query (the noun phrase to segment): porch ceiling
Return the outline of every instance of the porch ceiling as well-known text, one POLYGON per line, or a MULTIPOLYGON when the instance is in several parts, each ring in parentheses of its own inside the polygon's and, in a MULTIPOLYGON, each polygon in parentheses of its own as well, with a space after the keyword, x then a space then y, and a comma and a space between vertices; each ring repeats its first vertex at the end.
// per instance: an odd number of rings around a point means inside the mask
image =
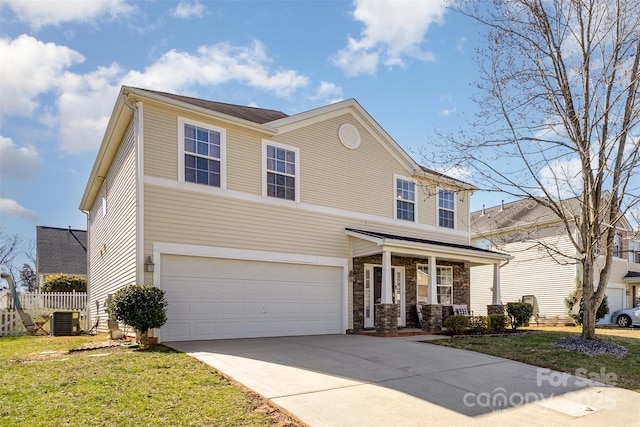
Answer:
POLYGON ((388 251, 393 254, 410 256, 420 258, 437 257, 437 259, 464 262, 471 266, 488 265, 512 259, 510 255, 503 253, 491 251, 471 246, 430 240, 418 238, 350 228, 346 228, 346 235, 356 238, 369 243, 368 245, 354 245, 354 256, 365 256, 388 251))

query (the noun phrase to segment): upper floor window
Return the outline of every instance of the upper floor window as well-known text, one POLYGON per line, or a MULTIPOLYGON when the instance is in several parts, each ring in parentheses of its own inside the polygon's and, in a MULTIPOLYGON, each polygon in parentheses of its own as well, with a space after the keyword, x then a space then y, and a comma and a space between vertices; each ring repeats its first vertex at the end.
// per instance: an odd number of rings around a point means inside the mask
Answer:
POLYGON ((415 183, 409 180, 398 178, 396 178, 396 218, 409 221, 415 221, 415 183))
POLYGON ((619 258, 623 257, 622 256, 622 238, 620 234, 616 233, 614 237, 613 248, 613 256, 619 258))
POLYGON ((202 123, 189 121, 179 118, 180 157, 181 162, 180 167, 181 177, 183 181, 218 187, 223 187, 224 177, 223 171, 224 167, 224 160, 225 130, 220 128, 202 123))
POLYGON ((294 201, 298 200, 299 188, 299 167, 298 162, 299 152, 297 148, 286 146, 282 144, 270 142, 264 142, 263 147, 265 162, 265 178, 263 191, 265 196, 294 201))
POLYGON ((442 190, 438 190, 438 223, 440 227, 455 228, 454 225, 455 212, 454 193, 450 191, 442 190))
POLYGON ((629 240, 629 261, 631 262, 640 263, 640 241, 629 240))

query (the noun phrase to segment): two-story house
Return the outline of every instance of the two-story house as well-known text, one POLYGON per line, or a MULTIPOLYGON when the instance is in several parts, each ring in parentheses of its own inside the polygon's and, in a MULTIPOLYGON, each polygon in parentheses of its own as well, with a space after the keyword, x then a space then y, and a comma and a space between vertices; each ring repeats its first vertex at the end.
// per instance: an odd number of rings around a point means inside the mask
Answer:
MULTIPOLYGON (((541 320, 547 324, 572 323, 563 300, 575 290, 581 278, 580 265, 576 263, 577 253, 570 239, 567 229, 559 218, 551 210, 532 201, 526 199, 487 208, 471 213, 472 242, 475 246, 507 252, 514 257, 501 268, 501 293, 503 302, 518 301, 527 295, 535 295, 541 320)), ((609 323, 611 313, 618 309, 640 305, 640 242, 635 240, 633 230, 627 220, 623 219, 619 224, 614 238, 613 265, 605 293, 608 301, 609 313, 600 323, 609 323)), ((472 270, 471 306, 475 313, 482 314, 487 300, 486 292, 492 285, 486 276, 489 271, 485 266, 472 270)), ((563 201, 566 210, 578 216, 580 207, 579 200, 574 198, 563 201)), ((596 261, 596 273, 604 266, 603 253, 596 261)), ((575 223, 571 222, 570 226, 574 229, 575 223)))
POLYGON ((38 286, 41 286, 47 279, 50 276, 61 273, 83 277, 87 276, 87 234, 85 230, 77 230, 70 227, 66 228, 62 228, 42 226, 36 226, 36 274, 38 286))
POLYGON ((471 246, 468 224, 469 198, 476 187, 419 166, 354 99, 347 100, 290 116, 278 111, 222 103, 124 86, 118 97, 79 208, 86 213, 89 238, 89 293, 92 322, 99 318, 101 331, 105 326, 104 303, 108 296, 129 283, 148 283, 165 290, 168 303, 168 323, 158 332, 162 341, 316 334, 335 334, 374 328, 382 333, 419 326, 415 304, 425 304, 435 319, 453 303, 470 305, 470 267, 492 265, 491 280, 497 284, 490 302, 499 302, 499 264, 509 256, 471 246))

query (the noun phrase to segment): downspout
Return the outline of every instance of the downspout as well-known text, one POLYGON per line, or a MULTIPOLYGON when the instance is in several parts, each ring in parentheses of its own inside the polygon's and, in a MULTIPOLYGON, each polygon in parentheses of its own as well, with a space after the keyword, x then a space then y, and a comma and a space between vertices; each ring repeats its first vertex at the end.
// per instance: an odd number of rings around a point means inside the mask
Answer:
MULTIPOLYGON (((87 312, 87 321, 86 330, 91 330, 90 325, 94 324, 92 323, 91 303, 90 305, 91 297, 91 288, 90 283, 91 279, 90 268, 90 259, 91 253, 88 249, 92 247, 91 244, 91 239, 90 224, 91 216, 90 211, 82 211, 86 216, 87 243, 86 244, 87 248, 85 248, 87 253, 86 260, 86 271, 87 269, 86 279, 87 287, 86 285, 87 298, 86 302, 87 304, 86 308, 87 312)), ((96 319, 99 315, 96 308, 96 319)), ((97 324, 96 326, 96 334, 97 332, 97 324)))

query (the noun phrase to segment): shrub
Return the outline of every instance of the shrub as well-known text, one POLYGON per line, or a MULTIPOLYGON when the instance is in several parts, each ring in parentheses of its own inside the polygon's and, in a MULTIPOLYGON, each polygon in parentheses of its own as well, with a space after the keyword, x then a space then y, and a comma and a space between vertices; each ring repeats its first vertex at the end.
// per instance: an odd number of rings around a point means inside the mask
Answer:
POLYGON ((506 315, 502 314, 491 314, 488 316, 487 327, 489 333, 499 333, 503 332, 506 328, 507 323, 507 319, 506 315))
POLYGON ((43 284, 41 288, 41 292, 87 292, 87 283, 86 278, 73 275, 61 274, 57 274, 48 277, 48 278, 43 284))
POLYGON ((459 314, 455 314, 448 317, 445 321, 444 326, 449 330, 455 335, 461 334, 469 325, 469 320, 467 316, 459 314))
MULTIPOLYGON (((565 300, 565 304, 568 309, 568 314, 573 318, 575 325, 581 326, 583 322, 584 310, 584 298, 580 298, 580 303, 578 315, 573 313, 573 307, 575 303, 578 290, 574 290, 565 300)), ((605 294, 601 303, 596 312, 596 321, 597 321, 605 317, 605 315, 609 313, 608 300, 606 294, 605 294)))
POLYGON ((527 323, 529 320, 533 312, 533 305, 529 303, 513 302, 508 302, 507 305, 507 313, 510 317, 512 328, 514 329, 527 323))
POLYGON ((164 325, 167 321, 166 312, 167 303, 164 292, 158 288, 149 285, 137 284, 132 284, 119 289, 114 295, 108 307, 110 316, 115 320, 121 321, 134 328, 141 336, 142 343, 146 345, 147 331, 151 328, 158 328, 164 325))
POLYGON ((485 316, 475 316, 470 319, 469 325, 472 332, 478 334, 482 334, 487 332, 488 328, 488 318, 485 316))

